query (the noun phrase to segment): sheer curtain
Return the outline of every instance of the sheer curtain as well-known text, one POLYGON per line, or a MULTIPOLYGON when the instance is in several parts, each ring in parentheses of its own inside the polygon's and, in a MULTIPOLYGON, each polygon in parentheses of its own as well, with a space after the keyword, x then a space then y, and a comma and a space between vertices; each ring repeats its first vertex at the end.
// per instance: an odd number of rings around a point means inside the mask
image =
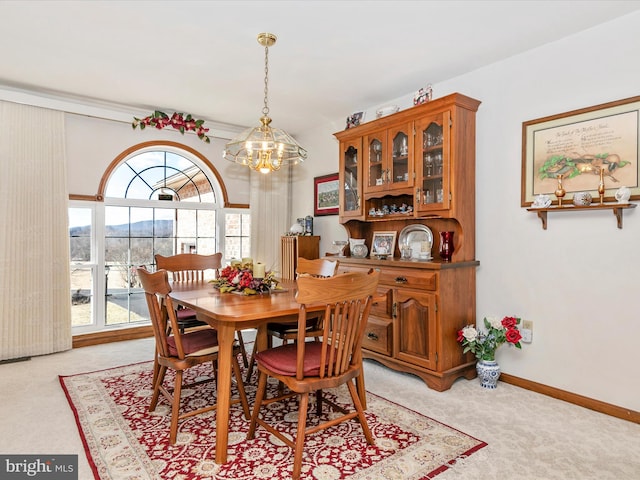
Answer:
POLYGON ((280 237, 288 231, 291 210, 290 199, 290 167, 266 174, 251 171, 250 184, 251 242, 252 258, 256 261, 265 263, 267 270, 275 270, 280 272, 280 237))
POLYGON ((0 360, 12 359, 50 353, 71 348, 72 340, 71 327, 68 231, 68 198, 65 153, 64 112, 50 110, 0 101, 0 163, 2 167, 0 178, 0 222, 2 226, 0 232, 0 360))

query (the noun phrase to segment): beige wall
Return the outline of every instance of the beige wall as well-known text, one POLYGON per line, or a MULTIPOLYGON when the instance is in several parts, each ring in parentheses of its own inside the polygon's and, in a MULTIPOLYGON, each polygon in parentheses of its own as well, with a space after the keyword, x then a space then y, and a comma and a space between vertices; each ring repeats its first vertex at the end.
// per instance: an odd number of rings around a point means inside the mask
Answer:
MULTIPOLYGON (((522 351, 504 348, 497 352, 503 372, 640 412, 640 384, 637 373, 639 308, 640 302, 635 277, 640 270, 640 255, 636 253, 640 236, 640 211, 625 210, 623 230, 616 228, 615 218, 610 211, 549 215, 548 231, 543 230, 537 216, 520 207, 522 122, 606 102, 640 95, 640 64, 636 61, 640 39, 640 12, 628 16, 471 73, 434 86, 434 98, 458 91, 482 101, 477 117, 477 256, 478 260, 477 317, 492 315, 516 315, 534 322, 533 343, 524 345, 522 351)), ((299 170, 300 183, 295 183, 293 219, 313 211, 313 177, 338 171, 338 146, 331 133, 344 129, 345 119, 351 112, 344 111, 344 116, 321 128, 296 137, 309 151, 309 159, 299 170)), ((333 240, 346 235, 336 216, 315 218, 315 233, 321 236, 321 251, 328 251, 333 240)), ((389 92, 389 102, 369 107, 366 118, 374 118, 375 108, 396 103, 403 109, 410 107, 414 92, 389 92)), ((417 60, 428 62, 426 50, 423 58, 417 60)), ((362 109, 354 105, 353 112, 362 109)))
POLYGON ((208 159, 218 171, 225 183, 230 203, 249 204, 249 178, 248 169, 233 164, 221 158, 225 140, 213 137, 210 144, 205 143, 192 134, 183 135, 172 129, 158 130, 150 128, 143 130, 133 130, 130 123, 96 118, 73 114, 66 114, 66 126, 69 193, 81 195, 96 195, 104 171, 114 159, 124 151, 132 146, 140 143, 158 140, 166 140, 183 144, 196 150, 208 159))

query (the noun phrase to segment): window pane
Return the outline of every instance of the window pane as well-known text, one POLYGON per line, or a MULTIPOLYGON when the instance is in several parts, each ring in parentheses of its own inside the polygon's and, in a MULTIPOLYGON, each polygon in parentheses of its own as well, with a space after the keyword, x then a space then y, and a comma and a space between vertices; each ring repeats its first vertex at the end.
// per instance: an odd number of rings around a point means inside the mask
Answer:
POLYGON ((214 238, 216 235, 216 211, 212 210, 198 210, 197 215, 198 237, 207 237, 214 238))
POLYGON ((167 166, 171 167, 178 170, 186 170, 190 168, 194 167, 193 162, 182 156, 173 152, 166 152, 166 162, 167 166))
POLYGON ((177 252, 175 253, 198 253, 197 248, 196 237, 190 237, 192 238, 187 237, 187 238, 176 238, 177 252))
POLYGON ((106 309, 106 326, 113 326, 148 321, 149 317, 146 303, 142 295, 130 295, 127 293, 117 292, 111 294, 108 298, 106 309), (140 310, 143 305, 145 310, 140 310))
POLYGON ((70 248, 70 260, 75 263, 80 262, 90 262, 92 258, 91 254, 92 230, 92 209, 88 208, 77 208, 69 207, 69 226, 70 248))
POLYGON ((229 259, 235 258, 236 259, 241 259, 243 255, 242 256, 241 249, 241 243, 239 237, 227 237, 225 240, 225 251, 224 258, 229 259))
POLYGON ((178 210, 177 215, 177 222, 176 235, 180 237, 195 237, 197 233, 196 210, 178 210))
POLYGON ((115 170, 109 179, 105 193, 105 197, 120 198, 125 198, 126 189, 133 175, 133 171, 124 163, 115 170))
POLYGON ((152 238, 154 235, 154 228, 153 219, 154 209, 150 208, 130 208, 130 231, 132 237, 147 237, 152 238))
POLYGON ((154 226, 153 233, 150 235, 157 238, 162 237, 172 237, 176 235, 175 228, 176 209, 149 209, 149 216, 153 215, 154 221, 153 228, 154 226))
POLYGON ((106 283, 107 299, 113 295, 120 294, 124 291, 127 291, 130 286, 132 274, 131 268, 126 264, 113 264, 105 266, 105 279, 106 283))
POLYGON ((225 216, 225 237, 241 236, 241 217, 239 214, 235 214, 227 213, 225 216))
POLYGON ((93 269, 89 268, 72 268, 70 272, 71 286, 71 319, 73 327, 90 325, 94 323, 93 318, 92 300, 93 294, 92 275, 93 269))
POLYGON ((174 238, 156 238, 154 241, 154 248, 155 254, 159 254, 165 256, 172 256, 174 253, 174 238))
POLYGON ((155 263, 153 255, 153 238, 131 238, 131 249, 130 253, 131 265, 136 266, 149 266, 155 263))
POLYGON ((245 237, 249 238, 250 237, 251 229, 251 218, 250 214, 242 214, 241 216, 242 228, 242 236, 245 237))
POLYGON ((225 259, 238 258, 246 257, 250 256, 250 243, 249 239, 250 229, 250 215, 237 213, 225 213, 225 259))
MULTIPOLYGON (((126 161, 126 165, 123 164, 120 168, 126 168, 132 172, 138 173, 150 167, 164 164, 165 152, 161 151, 151 151, 147 152, 141 153, 130 158, 126 161)), ((130 172, 130 177, 133 176, 130 172)))
POLYGON ((135 177, 129 184, 126 189, 124 198, 135 199, 149 199, 151 195, 152 191, 152 187, 139 177, 135 177))
POLYGON ((129 208, 125 207, 105 206, 105 236, 110 237, 121 237, 129 235, 129 208))
POLYGON ((128 246, 129 242, 128 238, 105 238, 104 242, 105 242, 104 250, 105 254, 105 263, 110 264, 128 264, 128 246))

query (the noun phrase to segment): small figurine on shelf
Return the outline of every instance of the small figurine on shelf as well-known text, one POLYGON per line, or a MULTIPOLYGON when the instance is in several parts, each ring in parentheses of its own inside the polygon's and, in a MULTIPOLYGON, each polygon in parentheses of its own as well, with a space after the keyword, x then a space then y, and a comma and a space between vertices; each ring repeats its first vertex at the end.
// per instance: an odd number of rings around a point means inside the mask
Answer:
POLYGON ((420 88, 414 96, 413 103, 414 105, 418 105, 423 104, 431 100, 432 96, 432 87, 430 83, 426 88, 420 88))
POLYGON ((604 168, 600 167, 599 175, 600 181, 599 179, 598 191, 600 199, 601 206, 604 202, 605 185, 604 182, 604 168))
POLYGON ((562 182, 563 176, 562 174, 561 174, 557 176, 558 182, 558 184, 557 188, 554 193, 555 195, 558 199, 558 206, 561 207, 562 205, 562 200, 566 193, 566 191, 563 186, 562 182))
POLYGON ((364 119, 365 112, 356 112, 349 116, 346 121, 346 129, 347 129, 359 126, 363 121, 364 119))

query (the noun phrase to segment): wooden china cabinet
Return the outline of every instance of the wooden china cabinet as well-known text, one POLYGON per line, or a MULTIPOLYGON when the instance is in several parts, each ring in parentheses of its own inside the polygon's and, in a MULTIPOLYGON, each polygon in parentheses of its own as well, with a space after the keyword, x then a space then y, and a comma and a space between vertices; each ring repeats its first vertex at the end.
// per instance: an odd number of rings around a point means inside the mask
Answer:
POLYGON ((364 239, 370 251, 373 233, 377 231, 396 231, 398 235, 394 254, 386 259, 345 257, 340 259, 340 271, 365 271, 373 267, 381 270, 378 292, 383 299, 373 306, 363 345, 363 357, 374 359, 391 368, 420 376, 430 388, 440 391, 448 389, 458 377, 475 377, 475 358, 469 354, 464 355, 456 337, 457 331, 468 324, 475 324, 476 267, 480 264, 475 258, 475 114, 481 102, 456 93, 334 134, 340 143, 340 220, 352 238, 364 239), (423 260, 415 257, 405 260, 400 258, 400 234, 415 228, 431 231, 432 237, 431 259, 423 260), (441 231, 454 231, 454 251, 451 261, 445 262, 438 256, 441 231))

